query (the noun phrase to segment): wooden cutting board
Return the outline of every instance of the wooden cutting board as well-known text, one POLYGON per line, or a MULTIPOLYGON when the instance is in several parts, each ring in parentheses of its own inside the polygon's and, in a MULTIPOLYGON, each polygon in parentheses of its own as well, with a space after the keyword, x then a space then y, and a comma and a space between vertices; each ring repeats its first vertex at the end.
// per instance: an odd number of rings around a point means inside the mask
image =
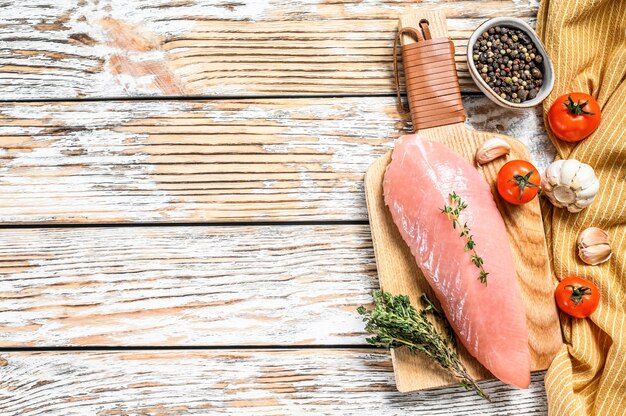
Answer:
MULTIPOLYGON (((490 185, 497 205, 504 219, 513 255, 522 295, 526 308, 532 371, 546 370, 562 343, 559 321, 553 296, 554 286, 550 268, 539 203, 537 199, 523 206, 514 206, 503 202, 497 195, 495 184, 497 173, 506 161, 514 159, 530 159, 530 154, 523 144, 515 139, 503 135, 472 130, 463 123, 450 124, 421 130, 417 133, 425 138, 443 143, 474 164, 474 155, 481 143, 491 138, 498 137, 507 140, 511 146, 510 156, 477 168, 490 185)), ((431 299, 435 297, 393 221, 383 199, 382 183, 385 170, 390 160, 390 151, 372 164, 365 176, 366 199, 381 289, 392 293, 409 295, 414 306, 420 307, 418 299, 425 292, 431 299)), ((458 383, 425 357, 402 348, 391 351, 398 391, 404 392, 445 386, 458 383)), ((418 13, 401 17, 400 25, 416 27, 422 19, 427 19, 433 37, 448 37, 444 15, 437 13, 418 13)), ((494 377, 460 345, 459 350, 462 360, 474 377, 480 380, 494 377)), ((412 38, 406 37, 402 42, 412 42, 412 38)))

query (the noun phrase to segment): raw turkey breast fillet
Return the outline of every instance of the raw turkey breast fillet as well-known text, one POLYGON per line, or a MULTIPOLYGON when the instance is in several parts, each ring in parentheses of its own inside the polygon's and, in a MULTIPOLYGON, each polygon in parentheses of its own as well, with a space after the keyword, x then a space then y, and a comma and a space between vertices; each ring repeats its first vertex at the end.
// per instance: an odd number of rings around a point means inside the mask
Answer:
POLYGON ((505 226, 488 185, 471 164, 446 146, 415 135, 405 135, 398 139, 383 181, 385 203, 389 208, 393 219, 428 282, 433 289, 459 339, 470 353, 495 376, 506 383, 526 389, 530 381, 530 358, 525 310, 521 296, 505 226), (476 245, 475 250, 484 261, 484 270, 489 273, 486 286, 478 280, 479 270, 470 259, 471 253, 464 250, 466 241, 452 226, 452 222, 439 210, 450 203, 449 196, 454 191, 469 205, 460 215, 460 223, 467 223, 476 245))

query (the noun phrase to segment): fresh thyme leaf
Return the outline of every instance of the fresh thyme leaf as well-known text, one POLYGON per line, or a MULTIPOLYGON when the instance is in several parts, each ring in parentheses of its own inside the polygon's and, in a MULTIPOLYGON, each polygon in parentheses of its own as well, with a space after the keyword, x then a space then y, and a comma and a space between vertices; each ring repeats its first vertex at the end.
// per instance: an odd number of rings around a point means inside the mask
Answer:
POLYGON ((480 388, 461 361, 453 346, 455 341, 452 330, 443 313, 437 309, 426 296, 422 294, 423 309, 417 311, 410 303, 409 297, 405 295, 394 296, 390 293, 377 290, 373 292, 374 309, 368 310, 362 306, 357 309, 366 324, 365 330, 375 336, 367 338, 367 342, 378 347, 391 348, 407 347, 410 351, 423 353, 456 378, 465 387, 473 390, 481 397, 490 400, 489 396, 480 388), (447 336, 440 334, 428 317, 429 313, 446 323, 447 336))
POLYGON ((435 306, 430 300, 426 294, 422 294, 420 298, 421 302, 425 305, 424 311, 431 312, 444 326, 446 330, 446 334, 448 338, 449 343, 456 349, 457 346, 456 339, 453 329, 443 313, 438 309, 435 306))
POLYGON ((449 196, 451 204, 439 209, 442 213, 446 214, 448 218, 452 223, 453 229, 457 229, 457 225, 462 230, 459 236, 466 239, 466 243, 464 249, 467 252, 471 250, 472 254, 470 259, 475 266, 480 269, 478 280, 487 286, 487 277, 489 273, 486 272, 483 266, 484 262, 481 256, 480 258, 475 250, 476 244, 470 232, 471 231, 466 222, 462 226, 459 219, 461 211, 468 207, 467 203, 461 199, 462 198, 453 191, 449 196))

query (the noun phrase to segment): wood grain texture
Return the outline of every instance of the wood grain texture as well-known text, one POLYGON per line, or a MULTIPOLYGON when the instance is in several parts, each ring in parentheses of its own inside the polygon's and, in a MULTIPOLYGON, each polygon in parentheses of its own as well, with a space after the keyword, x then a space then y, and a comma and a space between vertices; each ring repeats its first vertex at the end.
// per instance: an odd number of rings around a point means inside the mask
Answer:
POLYGON ((80 228, 42 229, 4 229, 0 234, 0 347, 98 346, 184 346, 365 344, 364 325, 356 312, 357 307, 371 302, 371 291, 378 286, 369 230, 366 225, 294 226, 285 226, 80 228))
MULTIPOLYGON (((507 159, 500 158, 478 169, 490 187, 505 224, 520 286, 520 293, 526 307, 526 321, 528 329, 532 371, 547 369, 562 344, 560 327, 553 292, 553 284, 538 198, 520 207, 502 203, 495 188, 498 172, 507 160, 518 159, 528 160, 531 156, 521 142, 506 136, 468 129, 463 122, 435 127, 422 129, 417 132, 425 140, 432 140, 444 144, 474 165, 474 157, 477 150, 487 139, 497 137, 507 141, 511 147, 511 154, 507 159)), ((383 200, 383 181, 385 170, 391 159, 391 152, 376 161, 368 170, 365 179, 366 197, 379 274, 381 288, 392 293, 409 295, 414 305, 419 307, 419 298, 424 293, 434 300, 434 295, 397 229, 383 200)), ((432 370, 426 358, 412 353, 405 349, 396 349, 392 353, 398 389, 404 392, 447 385, 454 381, 448 376, 432 370)), ((401 16, 399 26, 419 28, 419 22, 426 20, 433 38, 448 37, 445 16, 440 13, 420 12, 401 16)), ((489 376, 487 371, 462 347, 460 351, 461 358, 474 378, 483 379, 489 376)), ((402 41, 403 45, 415 41, 406 35, 402 41)))
POLYGON ((473 415, 489 416, 546 415, 547 409, 542 373, 533 375, 530 390, 521 390, 508 387, 496 381, 480 383, 494 398, 492 404, 460 387, 406 395, 395 391, 388 352, 374 349, 257 351, 174 351, 1 353, 0 412, 4 415, 19 416, 138 415, 302 415, 307 414, 344 416, 370 414, 397 416, 409 414, 426 416, 473 415))
POLYGON ((468 75, 464 56, 467 40, 472 30, 485 20, 497 16, 517 16, 534 25, 538 4, 535 0, 482 1, 458 0, 441 1, 377 0, 312 0, 294 2, 289 0, 244 0, 236 2, 213 0, 132 0, 123 2, 95 0, 4 0, 0 17, 0 85, 3 100, 96 97, 161 96, 201 95, 206 96, 233 96, 337 94, 388 94, 394 91, 392 83, 392 45, 398 15, 413 10, 441 10, 448 16, 451 35, 456 46, 456 61, 463 89, 475 91, 475 86, 468 75))
MULTIPOLYGON (((363 220, 367 218, 363 194, 363 174, 372 162, 391 148, 395 139, 410 128, 398 113, 392 97, 362 97, 358 98, 209 101, 124 101, 102 102, 0 103, 0 205, 0 223, 92 223, 224 221, 363 220)), ((554 152, 543 128, 539 109, 513 111, 500 108, 483 97, 464 98, 469 127, 505 133, 519 138, 528 145, 538 166, 543 168, 552 160, 554 152)))
MULTIPOLYGON (((483 20, 498 15, 515 15, 533 23, 538 3, 532 0, 474 2, 381 0, 328 1, 246 0, 231 3, 214 0, 4 0, 0 18, 0 138, 0 224, 273 221, 366 219, 361 177, 370 163, 388 150, 405 125, 390 98, 276 100, 7 103, 12 100, 132 97, 219 97, 369 94, 391 94, 391 48, 397 14, 415 8, 444 9, 450 18, 463 90, 475 90, 466 72, 463 53, 469 32, 483 20)), ((495 381, 483 383, 497 401, 490 404, 457 387, 407 396, 395 392, 388 351, 358 348, 365 338, 353 308, 370 300, 369 293, 377 284, 369 231, 364 225, 273 227, 148 227, 53 229, 3 229, 0 235, 0 347, 129 346, 221 346, 355 344, 355 349, 230 350, 15 352, 0 354, 0 415, 242 414, 268 415, 297 414, 359 415, 364 413, 442 415, 455 411, 469 415, 546 414, 543 374, 534 375, 530 391, 515 390, 495 381)), ((534 156, 545 164, 553 157, 537 111, 515 114, 496 108, 480 97, 464 101, 474 113, 471 126, 514 134, 535 146, 534 156)))

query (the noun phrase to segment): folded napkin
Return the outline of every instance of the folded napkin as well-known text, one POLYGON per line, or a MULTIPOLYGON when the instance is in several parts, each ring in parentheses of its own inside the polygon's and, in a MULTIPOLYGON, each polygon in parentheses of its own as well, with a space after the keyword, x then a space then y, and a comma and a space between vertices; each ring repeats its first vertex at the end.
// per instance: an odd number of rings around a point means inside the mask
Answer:
POLYGON ((597 311, 588 319, 572 319, 561 313, 561 322, 565 344, 548 370, 545 381, 548 398, 550 415, 585 416, 609 416, 626 415, 626 79, 626 0, 542 0, 538 17, 537 30, 555 66, 555 88, 544 104, 544 116, 557 96, 570 92, 585 92, 595 96, 602 109, 602 120, 598 130, 582 142, 570 144, 551 137, 560 159, 576 159, 593 167, 600 181, 600 191, 591 206, 576 215, 565 210, 551 207, 547 201, 542 201, 548 245, 554 272, 559 281, 569 275, 578 275, 592 280, 601 289, 601 299, 597 311), (580 232, 590 226, 600 227, 609 233, 613 256, 609 262, 596 266, 585 265, 577 258, 576 241, 580 232))

